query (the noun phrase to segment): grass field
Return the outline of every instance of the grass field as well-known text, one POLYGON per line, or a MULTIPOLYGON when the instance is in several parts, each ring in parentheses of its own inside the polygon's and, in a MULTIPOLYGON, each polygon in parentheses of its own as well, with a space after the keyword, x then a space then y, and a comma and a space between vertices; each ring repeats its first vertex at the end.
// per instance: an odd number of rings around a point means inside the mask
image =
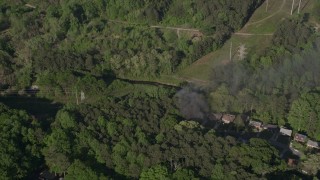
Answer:
MULTIPOLYGON (((269 0, 268 11, 266 12, 266 1, 256 10, 246 25, 240 30, 236 33, 232 35, 230 39, 225 43, 223 47, 216 51, 208 54, 196 61, 194 63, 178 72, 175 77, 177 79, 182 79, 192 81, 205 82, 210 83, 210 79, 212 68, 218 65, 222 65, 230 62, 230 48, 232 52, 232 56, 231 60, 235 61, 239 60, 237 53, 240 45, 244 45, 247 53, 258 53, 262 51, 269 46, 271 41, 272 35, 275 31, 277 26, 281 23, 281 21, 290 16, 292 4, 292 0, 269 0), (232 50, 231 47, 231 42, 232 44, 232 50)), ((314 0, 302 0, 300 12, 302 13, 306 12, 310 12, 314 3, 314 0)), ((298 5, 299 1, 295 0, 293 15, 298 16, 298 5)), ((309 19, 313 19, 312 17, 309 19)))

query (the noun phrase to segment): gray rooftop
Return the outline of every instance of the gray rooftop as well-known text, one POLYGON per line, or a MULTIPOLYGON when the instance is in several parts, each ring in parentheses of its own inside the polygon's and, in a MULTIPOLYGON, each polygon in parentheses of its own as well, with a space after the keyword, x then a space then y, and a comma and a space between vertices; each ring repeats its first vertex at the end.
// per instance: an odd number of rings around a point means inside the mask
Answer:
POLYGON ((280 128, 280 133, 282 133, 284 135, 291 136, 292 134, 292 130, 286 129, 284 128, 280 128))
POLYGON ((315 141, 309 140, 308 139, 307 146, 315 147, 319 147, 319 143, 315 141))

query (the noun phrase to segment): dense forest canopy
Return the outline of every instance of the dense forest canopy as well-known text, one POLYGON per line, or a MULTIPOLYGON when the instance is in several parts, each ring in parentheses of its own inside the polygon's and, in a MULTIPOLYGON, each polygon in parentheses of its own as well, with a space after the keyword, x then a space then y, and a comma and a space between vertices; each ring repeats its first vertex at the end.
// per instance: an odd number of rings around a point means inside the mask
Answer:
POLYGON ((232 1, 171 1, 107 1, 97 0, 93 2, 85 1, 71 1, 52 1, 44 2, 32 1, 27 4, 23 1, 1 1, 0 23, 3 31, 0 41, 2 53, 0 57, 6 57, 6 68, 1 71, 7 76, 4 85, 17 85, 21 87, 29 86, 39 73, 51 73, 69 71, 93 74, 100 76, 104 75, 108 76, 113 75, 128 78, 154 77, 175 72, 178 68, 189 64, 206 53, 220 46, 233 31, 240 28, 261 2, 249 0, 237 4, 232 1), (147 27, 144 23, 157 24, 164 26, 172 26, 210 29, 210 37, 204 37, 198 41, 193 41, 187 34, 179 38, 174 30, 164 30, 147 27), (182 22, 175 22, 182 13, 188 14, 182 22), (190 22, 189 26, 186 22, 190 22))
MULTIPOLYGON (((262 52, 251 52, 242 60, 213 67, 210 87, 198 87, 185 83, 174 85, 157 83, 156 79, 162 76, 172 76, 201 57, 222 47, 232 33, 242 28, 254 12, 265 1, 261 0, 137 0, 95 0, 31 1, 12 0, 0 2, 0 158, 0 179, 37 179, 43 172, 48 171, 66 179, 269 179, 310 178, 318 173, 320 165, 318 154, 310 153, 305 157, 311 157, 300 164, 308 170, 309 175, 298 174, 295 168, 288 167, 279 148, 270 143, 270 139, 248 128, 244 117, 270 124, 291 127, 293 131, 307 134, 312 140, 320 140, 319 77, 319 33, 308 23, 308 14, 303 14, 284 19, 271 38, 271 45, 262 52), (211 125, 208 120, 212 113, 235 113, 235 122, 230 125, 222 125, 223 130, 211 125), (247 133, 251 137, 246 141, 238 137, 247 133), (185 31, 178 28, 189 29, 185 31)), ((312 11, 313 17, 319 14, 318 3, 312 11)))

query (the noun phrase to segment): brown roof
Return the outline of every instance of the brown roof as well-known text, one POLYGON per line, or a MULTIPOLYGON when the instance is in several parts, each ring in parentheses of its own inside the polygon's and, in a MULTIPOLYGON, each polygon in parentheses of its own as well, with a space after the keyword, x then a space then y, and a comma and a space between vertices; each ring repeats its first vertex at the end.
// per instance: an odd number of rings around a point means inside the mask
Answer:
POLYGON ((305 135, 301 135, 303 134, 296 133, 294 137, 294 140, 302 142, 305 142, 307 140, 307 136, 305 135))
POLYGON ((233 122, 235 119, 235 115, 228 114, 224 114, 222 117, 223 122, 224 121, 233 122))

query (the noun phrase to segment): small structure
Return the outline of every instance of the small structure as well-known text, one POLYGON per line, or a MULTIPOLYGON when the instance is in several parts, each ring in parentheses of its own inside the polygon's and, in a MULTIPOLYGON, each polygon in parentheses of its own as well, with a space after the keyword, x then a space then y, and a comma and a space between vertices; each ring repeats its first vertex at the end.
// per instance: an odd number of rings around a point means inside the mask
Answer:
POLYGON ((315 141, 309 140, 308 139, 307 146, 307 147, 312 148, 320 149, 319 148, 319 143, 315 141))
POLYGON ((223 123, 227 124, 232 123, 235 119, 235 115, 228 114, 224 114, 222 117, 222 119, 223 123))
POLYGON ((276 129, 279 127, 277 125, 267 124, 262 126, 264 130, 265 129, 276 129))
POLYGON ((307 136, 302 134, 296 133, 294 137, 294 139, 295 141, 305 143, 307 139, 307 136))
POLYGON ((288 166, 292 167, 297 166, 298 163, 297 159, 292 158, 288 158, 288 163, 287 161, 288 166))
POLYGON ((290 136, 290 138, 292 134, 292 130, 291 130, 284 128, 280 128, 280 133, 283 135, 290 136))
POLYGON ((257 121, 250 120, 249 125, 250 126, 256 128, 256 129, 261 130, 262 128, 262 123, 257 121))

